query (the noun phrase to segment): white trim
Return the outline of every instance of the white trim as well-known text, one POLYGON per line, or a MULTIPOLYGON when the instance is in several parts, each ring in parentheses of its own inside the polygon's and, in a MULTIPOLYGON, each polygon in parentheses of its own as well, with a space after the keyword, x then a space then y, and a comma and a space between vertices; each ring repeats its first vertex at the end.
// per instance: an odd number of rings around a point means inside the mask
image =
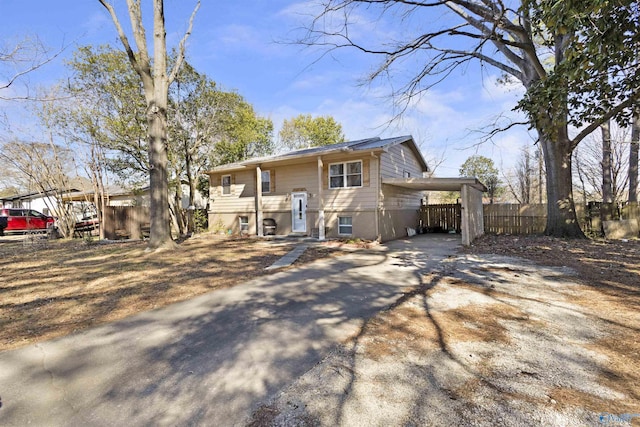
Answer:
POLYGON ((291 228, 293 233, 307 233, 307 192, 292 192, 291 195, 291 211, 292 219, 291 228), (302 229, 295 229, 296 221, 296 212, 301 217, 297 220, 302 222, 302 229), (299 201, 300 208, 296 210, 295 202, 297 198, 299 201))
MULTIPOLYGON (((345 188, 362 188, 363 186, 364 175, 363 164, 363 160, 355 160, 351 161, 346 161, 340 162, 330 163, 328 169, 328 188, 332 190, 336 189, 345 188), (360 186, 348 186, 347 183, 349 174, 347 172, 347 165, 354 163, 360 163, 360 186), (342 175, 334 175, 333 177, 337 177, 341 176, 343 185, 338 187, 333 187, 331 180, 332 176, 331 173, 331 167, 335 165, 343 165, 343 171, 342 175)), ((350 175, 355 175, 354 173, 350 175)))
POLYGON ((338 234, 344 236, 348 236, 353 235, 353 216, 338 216, 338 234), (352 232, 348 233, 342 233, 340 230, 341 227, 350 227, 352 232), (340 220, 343 218, 347 219, 348 217, 351 221, 351 224, 340 224, 340 220))
POLYGON ((231 174, 221 175, 221 189, 222 187, 221 195, 224 196, 231 196, 232 194, 231 188, 232 184, 232 176, 231 174), (225 189, 224 180, 225 176, 229 178, 229 184, 228 189, 229 187, 229 193, 225 193, 225 189))
POLYGON ((261 190, 263 194, 268 194, 272 192, 271 190, 272 188, 271 171, 269 170, 265 170, 261 171, 261 183, 260 190, 261 190), (268 191, 264 191, 263 188, 263 184, 264 182, 262 178, 262 175, 266 173, 269 177, 269 182, 268 180, 269 186, 268 191))

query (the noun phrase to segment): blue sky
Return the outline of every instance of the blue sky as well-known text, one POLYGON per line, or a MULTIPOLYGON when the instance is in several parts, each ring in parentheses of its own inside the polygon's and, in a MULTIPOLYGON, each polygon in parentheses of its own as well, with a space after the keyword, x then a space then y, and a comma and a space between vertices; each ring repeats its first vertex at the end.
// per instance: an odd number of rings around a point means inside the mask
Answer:
MULTIPOLYGON (((495 84, 498 74, 494 69, 470 67, 450 78, 413 103, 402 119, 389 124, 395 110, 388 97, 389 85, 361 86, 361 81, 379 60, 353 51, 341 51, 321 58, 320 51, 290 43, 310 21, 314 10, 312 2, 284 0, 243 0, 216 2, 204 0, 197 15, 187 50, 187 58, 200 72, 204 72, 224 88, 237 91, 253 104, 258 113, 273 120, 277 132, 283 120, 300 114, 331 115, 343 126, 347 139, 412 134, 431 164, 444 160, 436 170, 437 176, 457 176, 460 164, 470 155, 478 153, 492 158, 498 167, 506 170, 513 166, 523 145, 531 145, 531 138, 524 128, 501 134, 491 142, 477 147, 481 135, 473 131, 489 124, 498 114, 509 114, 523 92, 518 86, 508 87, 495 84)), ((37 36, 53 50, 69 45, 59 58, 29 76, 25 82, 33 87, 50 85, 67 77, 63 59, 70 57, 76 46, 108 43, 120 48, 112 22, 98 1, 0 0, 0 39, 4 45, 26 36, 37 36)), ((16 137, 37 139, 42 138, 26 103, 1 102, 0 107, 7 116, 10 127, 4 134, 16 137)), ((165 9, 169 46, 175 46, 185 30, 195 0, 165 0, 165 9)), ((363 14, 357 29, 378 38, 403 30, 390 21, 373 21, 363 14)), ((125 0, 113 2, 120 13, 125 11, 125 0)), ((22 82, 11 90, 18 92, 23 90, 22 82)), ((128 28, 128 19, 122 19, 123 25, 128 28)))

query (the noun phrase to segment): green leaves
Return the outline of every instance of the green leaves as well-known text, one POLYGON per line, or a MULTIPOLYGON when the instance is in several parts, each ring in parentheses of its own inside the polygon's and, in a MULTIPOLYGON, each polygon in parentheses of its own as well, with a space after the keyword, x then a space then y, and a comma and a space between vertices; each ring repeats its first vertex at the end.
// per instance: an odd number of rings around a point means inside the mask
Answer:
POLYGON ((459 173, 460 177, 476 177, 488 188, 486 193, 490 198, 492 204, 494 200, 494 197, 499 195, 503 190, 500 186, 500 182, 498 176, 499 172, 492 159, 479 155, 473 155, 464 162, 460 168, 459 173))
POLYGON ((528 113, 536 127, 546 131, 567 124, 579 128, 586 124, 604 120, 610 115, 621 125, 628 125, 631 115, 630 105, 625 106, 625 102, 638 98, 640 91, 640 76, 638 62, 640 55, 640 36, 638 30, 640 19, 640 7, 637 2, 626 0, 576 0, 568 1, 546 0, 531 0, 523 3, 523 7, 530 9, 531 23, 536 32, 545 34, 546 46, 552 49, 554 60, 545 77, 530 85, 527 95, 517 107, 528 113))
POLYGON ((281 142, 284 148, 292 150, 316 146, 328 145, 343 142, 345 138, 342 131, 342 127, 332 116, 321 116, 314 118, 310 115, 302 114, 289 120, 285 119, 281 130, 279 134, 281 142))

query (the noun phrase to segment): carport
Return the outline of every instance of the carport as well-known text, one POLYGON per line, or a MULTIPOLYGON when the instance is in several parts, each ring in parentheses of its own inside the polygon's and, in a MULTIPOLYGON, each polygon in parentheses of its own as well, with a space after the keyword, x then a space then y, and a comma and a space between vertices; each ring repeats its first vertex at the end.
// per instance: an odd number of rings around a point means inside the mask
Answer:
POLYGON ((488 190, 477 178, 382 178, 382 184, 400 187, 418 191, 460 191, 461 195, 461 232, 463 245, 470 245, 472 241, 484 233, 483 209, 482 202, 482 193, 488 190))

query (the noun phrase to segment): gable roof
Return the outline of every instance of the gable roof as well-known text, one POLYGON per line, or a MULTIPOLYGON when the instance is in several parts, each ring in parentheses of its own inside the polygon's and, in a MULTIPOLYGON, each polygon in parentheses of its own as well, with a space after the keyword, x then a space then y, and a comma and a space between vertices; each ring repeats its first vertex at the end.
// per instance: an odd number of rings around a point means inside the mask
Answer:
POLYGON ((343 152, 348 153, 362 151, 383 151, 388 149, 393 146, 405 143, 413 152, 417 160, 424 171, 429 171, 428 166, 421 153, 414 141, 411 135, 382 139, 377 137, 353 141, 349 141, 336 144, 302 149, 272 156, 255 158, 240 162, 223 165, 214 168, 206 173, 213 173, 244 169, 260 165, 264 163, 276 163, 282 161, 287 161, 343 152))
POLYGON ((35 199, 39 198, 48 197, 57 192, 63 193, 67 193, 74 192, 79 190, 75 188, 70 188, 62 190, 54 189, 50 189, 43 192, 41 191, 32 192, 13 195, 4 196, 0 197, 0 201, 6 202, 11 201, 11 202, 20 201, 26 201, 35 199))

